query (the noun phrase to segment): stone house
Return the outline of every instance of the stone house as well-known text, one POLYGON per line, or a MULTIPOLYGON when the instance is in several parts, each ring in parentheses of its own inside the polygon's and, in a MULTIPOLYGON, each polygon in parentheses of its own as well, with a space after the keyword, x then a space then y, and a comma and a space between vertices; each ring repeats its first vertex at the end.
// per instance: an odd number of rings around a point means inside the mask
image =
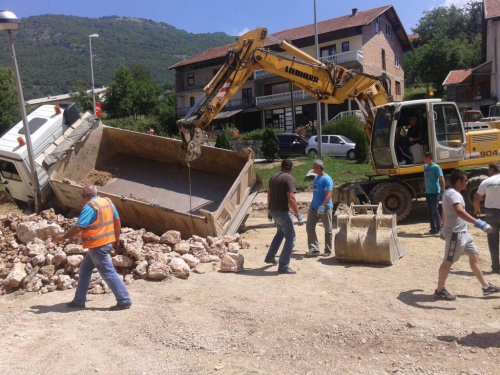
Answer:
MULTIPOLYGON (((391 81, 392 95, 397 102, 404 99, 404 81, 403 54, 413 49, 408 36, 393 6, 385 6, 364 11, 353 9, 351 14, 318 23, 318 47, 321 61, 329 61, 349 69, 357 70, 374 75, 387 74, 391 81)), ((307 93, 292 85, 291 81, 262 70, 257 70, 212 122, 212 131, 227 123, 233 124, 242 132, 269 127, 273 127, 290 132, 295 128, 318 118, 316 100, 307 93), (292 110, 292 89, 293 95, 294 110, 292 110)), ((170 67, 175 71, 175 88, 177 93, 178 113, 179 118, 184 117, 202 95, 204 87, 221 67, 232 44, 207 50, 170 67)), ((271 34, 278 39, 291 41, 293 45, 310 55, 315 57, 315 40, 314 23, 304 26, 285 30, 271 34)), ((321 115, 323 122, 331 119, 340 113, 357 109, 355 102, 348 98, 343 104, 337 105, 322 104, 321 115)), ((265 47, 279 52, 278 43, 268 36, 265 47)))

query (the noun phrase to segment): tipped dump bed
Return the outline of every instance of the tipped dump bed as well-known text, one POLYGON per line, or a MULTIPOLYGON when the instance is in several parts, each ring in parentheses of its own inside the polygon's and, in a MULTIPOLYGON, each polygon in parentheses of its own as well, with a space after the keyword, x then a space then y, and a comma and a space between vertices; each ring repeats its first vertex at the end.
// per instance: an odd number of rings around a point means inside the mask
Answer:
POLYGON ((243 219, 260 185, 255 174, 253 152, 240 153, 209 147, 202 147, 202 156, 191 162, 189 168, 183 157, 180 141, 104 126, 100 122, 90 133, 87 139, 79 144, 64 158, 52 166, 49 172, 51 185, 61 206, 70 209, 81 210, 84 203, 81 196, 81 184, 92 170, 103 171, 113 176, 104 186, 98 186, 99 195, 110 198, 117 208, 123 225, 135 228, 143 228, 159 234, 171 229, 180 231, 184 238, 196 234, 202 236, 216 236, 228 233, 234 233, 243 219))

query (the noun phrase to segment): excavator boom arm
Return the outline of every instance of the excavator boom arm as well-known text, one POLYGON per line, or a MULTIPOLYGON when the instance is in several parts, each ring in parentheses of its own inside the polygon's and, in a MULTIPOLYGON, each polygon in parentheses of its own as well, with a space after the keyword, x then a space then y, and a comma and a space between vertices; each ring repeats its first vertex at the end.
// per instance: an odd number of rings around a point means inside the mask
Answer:
POLYGON ((295 85, 308 93, 317 100, 329 104, 342 104, 348 97, 356 100, 366 119, 365 131, 370 138, 374 118, 372 107, 391 102, 389 81, 386 76, 376 77, 358 71, 348 70, 338 65, 322 63, 285 41, 281 41, 278 46, 287 53, 278 52, 264 48, 267 32, 267 28, 259 28, 245 34, 236 42, 235 47, 228 51, 225 62, 222 67, 210 82, 204 87, 205 96, 199 106, 195 115, 178 121, 180 131, 186 151, 186 161, 195 160, 200 154, 200 146, 203 140, 202 132, 249 78, 257 68, 291 80, 295 85))

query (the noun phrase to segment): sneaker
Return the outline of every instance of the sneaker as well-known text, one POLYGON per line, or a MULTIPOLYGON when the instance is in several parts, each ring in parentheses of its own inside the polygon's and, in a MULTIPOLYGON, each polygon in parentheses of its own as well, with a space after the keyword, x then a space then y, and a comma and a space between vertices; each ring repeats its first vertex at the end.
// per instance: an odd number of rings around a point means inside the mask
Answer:
POLYGON ((83 305, 77 304, 72 301, 72 302, 65 303, 68 308, 72 308, 83 309, 85 308, 85 305, 83 305))
POLYGON ((289 267, 285 267, 287 268, 278 268, 278 273, 289 274, 296 274, 296 271, 293 270, 289 267))
POLYGON ((305 255, 310 256, 318 256, 320 255, 320 251, 318 250, 314 250, 316 251, 310 251, 305 254, 305 255))
POLYGON ((270 264, 274 265, 278 264, 278 263, 275 258, 265 258, 264 262, 268 264, 270 264))
POLYGON ((450 294, 445 288, 441 291, 435 290, 434 294, 434 298, 437 299, 445 300, 450 301, 456 300, 456 295, 454 295, 450 294))
POLYGON ((328 251, 329 252, 325 251, 323 255, 324 257, 328 257, 331 256, 332 253, 328 251))
POLYGON ((439 235, 439 232, 437 231, 429 230, 429 231, 424 233, 424 235, 439 235))
POLYGON ((482 288, 483 294, 484 296, 493 294, 498 293, 500 292, 500 288, 490 283, 490 284, 485 287, 482 288))
POLYGON ((130 309, 132 304, 131 303, 129 304, 118 304, 109 308, 110 311, 116 311, 130 309))

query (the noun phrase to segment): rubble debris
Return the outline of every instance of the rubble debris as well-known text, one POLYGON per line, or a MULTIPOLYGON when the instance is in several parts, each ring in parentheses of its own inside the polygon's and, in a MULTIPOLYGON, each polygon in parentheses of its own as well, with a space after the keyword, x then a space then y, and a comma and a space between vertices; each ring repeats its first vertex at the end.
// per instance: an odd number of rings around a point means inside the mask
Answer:
MULTIPOLYGON (((0 295, 18 291, 44 294, 59 290, 72 289, 77 286, 79 266, 88 250, 83 248, 79 236, 63 244, 53 243, 52 237, 67 230, 75 224, 77 218, 67 219, 60 215, 56 215, 52 208, 37 215, 25 215, 21 213, 12 213, 0 216, 0 295)), ((225 272, 240 272, 243 268, 244 258, 238 251, 250 248, 250 243, 238 235, 203 238, 195 235, 183 241, 179 231, 171 230, 164 233, 160 236, 142 229, 136 230, 124 227, 120 236, 119 247, 111 251, 111 259, 120 277, 128 285, 139 279, 164 280, 172 277, 188 279, 191 273, 204 273, 198 264, 221 262, 221 270, 225 272)), ((94 269, 89 287, 89 294, 111 293, 110 289, 94 269)))
POLYGON ((115 178, 115 175, 109 172, 103 171, 99 171, 94 169, 89 172, 80 183, 80 186, 92 185, 101 186, 105 186, 111 179, 115 178))

